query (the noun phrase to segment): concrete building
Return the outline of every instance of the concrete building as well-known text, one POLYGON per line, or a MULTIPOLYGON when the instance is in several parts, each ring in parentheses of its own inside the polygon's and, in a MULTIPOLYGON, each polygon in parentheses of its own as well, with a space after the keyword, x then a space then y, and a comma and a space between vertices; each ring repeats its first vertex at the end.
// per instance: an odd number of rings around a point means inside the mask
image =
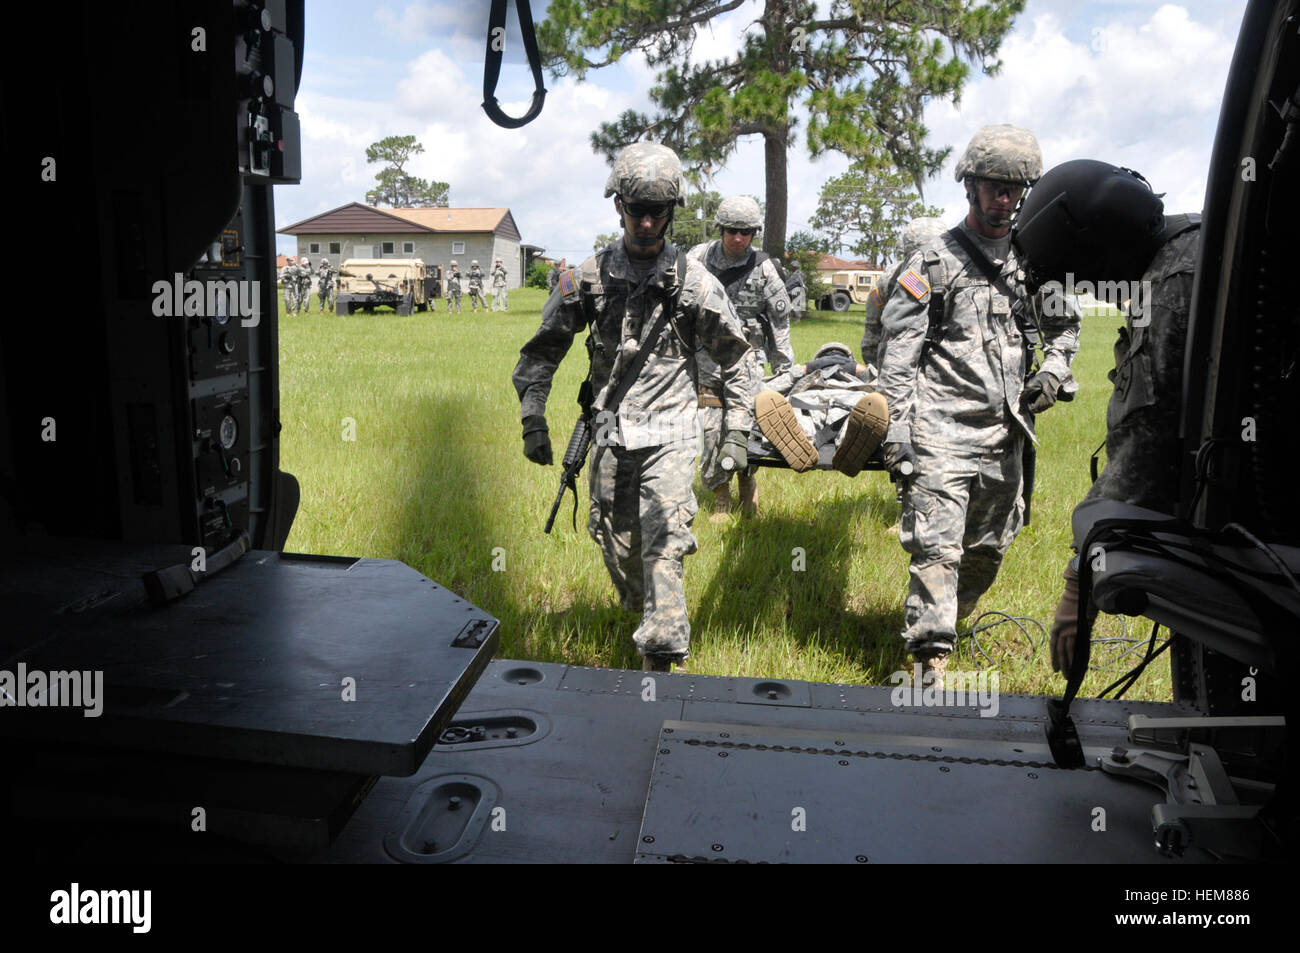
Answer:
MULTIPOLYGON (((471 260, 478 260, 483 273, 489 276, 496 257, 502 258, 508 274, 508 288, 521 287, 525 273, 524 250, 511 211, 506 208, 415 208, 401 209, 379 208, 353 202, 277 230, 279 234, 294 235, 299 255, 307 254, 314 262, 323 255, 336 266, 348 258, 420 258, 428 266, 441 265, 445 272, 451 260, 456 260, 462 273, 467 275, 471 260)), ((490 280, 484 290, 490 291, 490 280)))

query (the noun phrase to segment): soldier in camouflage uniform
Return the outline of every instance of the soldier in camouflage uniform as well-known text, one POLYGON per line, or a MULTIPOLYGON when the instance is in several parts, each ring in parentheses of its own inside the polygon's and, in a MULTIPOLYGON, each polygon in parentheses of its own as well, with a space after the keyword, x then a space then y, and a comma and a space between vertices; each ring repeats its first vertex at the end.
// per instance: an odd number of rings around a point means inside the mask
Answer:
POLYGON ((480 306, 487 312, 487 304, 483 294, 483 274, 477 260, 472 260, 468 279, 468 292, 471 302, 472 312, 476 313, 480 306))
MULTIPOLYGON (((1163 202, 1137 173, 1095 160, 1073 160, 1046 172, 1041 182, 1043 198, 1026 204, 1013 241, 1037 279, 1064 283, 1067 273, 1076 281, 1121 283, 1132 297, 1114 349, 1116 366, 1109 376, 1115 386, 1107 408, 1106 465, 1084 500, 1108 499, 1174 515, 1179 493, 1179 429, 1183 366, 1195 262, 1200 238, 1200 215, 1163 216, 1163 202)), ((1065 568, 1066 585, 1051 633, 1053 669, 1066 673, 1075 648, 1079 592, 1076 558, 1065 568)), ((1074 540, 1076 550, 1084 541, 1074 540)))
POLYGON ((334 306, 334 283, 335 279, 334 272, 327 258, 321 258, 318 268, 316 278, 321 310, 323 313, 328 309, 332 310, 334 306))
POLYGON ((296 259, 289 257, 281 273, 281 281, 285 305, 286 314, 296 314, 298 309, 298 267, 296 259))
POLYGON ((553 291, 559 279, 561 269, 558 265, 552 267, 547 274, 547 286, 548 294, 553 291))
POLYGON ((792 258, 785 285, 791 301, 791 321, 795 321, 803 317, 807 310, 807 303, 806 280, 798 260, 792 258))
POLYGON ((496 258, 491 274, 494 298, 493 305, 493 310, 508 311, 507 288, 507 273, 502 258, 496 258))
POLYGON ((752 400, 757 388, 756 367, 740 323, 723 288, 703 266, 684 257, 664 238, 676 205, 685 204, 680 162, 671 149, 654 143, 636 143, 619 152, 606 186, 623 223, 623 238, 564 274, 543 309, 541 329, 522 349, 512 378, 520 399, 526 457, 542 465, 553 461, 544 413, 553 375, 576 335, 590 324, 588 344, 596 432, 590 465, 590 534, 600 547, 624 609, 643 613, 633 638, 648 670, 668 671, 688 656, 690 631, 682 582, 683 558, 698 548, 691 527, 697 508, 692 489, 696 455, 697 353, 706 352, 719 369, 721 387, 728 401, 728 451, 737 468, 745 467, 748 435, 754 424, 752 400), (636 377, 622 378, 644 347, 648 356, 636 377), (611 425, 611 405, 617 403, 617 420, 611 425))
POLYGON ((879 368, 879 346, 881 338, 881 325, 880 318, 887 300, 902 274, 904 265, 916 252, 922 243, 936 239, 948 229, 940 218, 920 217, 909 222, 903 231, 901 243, 903 257, 892 270, 878 280, 865 305, 866 316, 861 348, 862 359, 865 364, 879 368))
POLYGON ((1010 225, 1017 202, 1041 172, 1041 153, 1031 132, 1003 124, 979 129, 956 165, 956 179, 965 185, 969 209, 959 231, 979 257, 951 233, 925 243, 906 263, 883 310, 879 390, 887 398, 891 420, 883 459, 896 477, 907 480, 900 517, 900 543, 911 556, 909 593, 905 605, 904 643, 930 677, 940 677, 957 640, 956 626, 994 581, 1006 550, 1023 525, 1022 460, 1025 439, 1034 440, 1033 419, 1074 386, 1069 370, 1078 347, 1079 311, 1063 304, 1049 310, 1060 317, 1042 318, 1044 360, 1038 373, 1026 380, 1032 357, 1032 322, 1023 315, 1032 306, 1010 249, 1010 225), (943 307, 931 331, 930 302, 940 292, 943 307), (990 281, 980 263, 981 257, 997 276, 990 281))
MULTIPOLYGON (((762 224, 762 214, 757 202, 748 196, 736 195, 722 200, 714 217, 721 236, 713 242, 701 243, 690 250, 689 257, 700 262, 723 283, 741 321, 759 367, 770 359, 774 374, 788 370, 794 360, 789 327, 790 299, 775 264, 767 255, 751 247, 754 236, 762 224)), ((704 485, 715 493, 713 521, 727 520, 731 510, 730 472, 722 468, 721 449, 727 408, 719 387, 718 369, 703 355, 700 361, 700 425, 703 435, 701 474, 704 485)), ((742 512, 752 516, 757 510, 756 466, 738 474, 742 512)))
POLYGON ((454 298, 456 312, 461 312, 461 297, 462 293, 461 282, 461 275, 456 261, 452 259, 446 282, 447 313, 451 313, 454 298))
POLYGON ((310 313, 311 287, 313 280, 313 271, 309 257, 304 255, 300 257, 297 278, 298 285, 297 294, 303 313, 310 313))

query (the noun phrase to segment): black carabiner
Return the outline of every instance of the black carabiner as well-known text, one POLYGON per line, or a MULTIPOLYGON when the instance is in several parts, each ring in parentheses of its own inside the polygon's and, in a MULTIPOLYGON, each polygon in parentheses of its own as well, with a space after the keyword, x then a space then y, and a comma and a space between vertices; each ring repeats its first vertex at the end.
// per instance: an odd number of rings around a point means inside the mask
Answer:
POLYGON ((501 110, 495 94, 502 63, 506 16, 508 0, 492 0, 485 57, 482 107, 493 122, 505 128, 519 128, 534 120, 541 112, 547 91, 544 87, 540 55, 528 0, 515 0, 524 45, 535 84, 531 105, 525 115, 517 118, 508 115, 501 110))

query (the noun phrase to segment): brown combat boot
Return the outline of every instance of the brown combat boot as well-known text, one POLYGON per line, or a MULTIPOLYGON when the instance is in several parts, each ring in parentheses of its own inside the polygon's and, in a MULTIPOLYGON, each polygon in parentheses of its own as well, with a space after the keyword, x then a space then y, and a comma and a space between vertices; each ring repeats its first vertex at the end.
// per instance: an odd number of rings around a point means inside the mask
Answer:
POLYGON ((758 512, 756 477, 741 473, 739 477, 739 492, 742 516, 749 518, 756 516, 758 512))
POLYGON ((794 471, 803 472, 814 468, 818 461, 817 449, 805 434, 793 409, 782 395, 772 390, 764 390, 755 397, 755 413, 760 429, 794 471))
POLYGON ((712 523, 721 523, 728 522, 731 518, 732 499, 729 480, 714 489, 714 512, 708 520, 712 523))
POLYGON ((863 396, 850 412, 844 434, 832 460, 834 468, 849 477, 856 476, 884 439, 889 425, 888 405, 883 395, 872 393, 863 396))

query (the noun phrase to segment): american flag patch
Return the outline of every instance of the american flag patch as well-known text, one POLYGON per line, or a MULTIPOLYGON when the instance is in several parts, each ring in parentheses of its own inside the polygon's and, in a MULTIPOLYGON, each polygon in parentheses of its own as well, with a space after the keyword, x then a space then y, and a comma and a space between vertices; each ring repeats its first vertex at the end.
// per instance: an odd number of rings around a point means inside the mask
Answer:
POLYGON ((930 291, 930 287, 923 277, 913 269, 909 269, 899 278, 899 284, 919 302, 930 291))
POLYGON ((573 300, 577 298, 578 294, 578 288, 575 276, 572 269, 565 269, 560 272, 557 285, 563 298, 567 300, 573 300))

